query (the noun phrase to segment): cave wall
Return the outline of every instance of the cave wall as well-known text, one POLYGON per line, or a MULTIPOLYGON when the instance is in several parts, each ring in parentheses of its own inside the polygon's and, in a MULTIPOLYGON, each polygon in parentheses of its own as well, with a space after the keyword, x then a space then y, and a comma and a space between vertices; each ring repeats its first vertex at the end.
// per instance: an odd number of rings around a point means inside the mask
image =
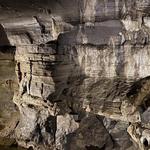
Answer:
MULTIPOLYGON (((15 137, 18 144, 23 147, 44 150, 49 150, 53 149, 62 150, 90 150, 94 149, 107 150, 132 150, 136 149, 145 150, 149 149, 149 108, 150 62, 149 58, 150 52, 149 45, 150 27, 149 0, 138 0, 134 1, 128 0, 75 0, 71 1, 67 0, 35 1, 4 1, 0 0, 0 22, 7 40, 7 44, 15 47, 14 61, 15 59, 15 70, 17 78, 18 90, 14 87, 13 101, 18 107, 20 114, 19 122, 15 128, 15 137)), ((2 72, 6 71, 7 63, 2 59, 2 72)), ((14 69, 12 62, 9 69, 14 69)), ((14 80, 14 74, 10 76, 14 80)), ((8 55, 13 53, 9 51, 8 55)), ((0 54, 0 59, 3 58, 0 54)))
MULTIPOLYGON (((0 145, 10 145, 14 143, 15 141, 15 135, 14 130, 19 120, 19 113, 17 107, 13 102, 13 97, 15 92, 18 91, 18 86, 17 77, 15 71, 16 64, 14 59, 15 53, 15 48, 13 47, 8 46, 4 45, 2 47, 2 44, 6 44, 2 39, 2 41, 0 40, 1 45, 0 48, 0 145)), ((3 33, 2 36, 2 37, 6 37, 3 33)))

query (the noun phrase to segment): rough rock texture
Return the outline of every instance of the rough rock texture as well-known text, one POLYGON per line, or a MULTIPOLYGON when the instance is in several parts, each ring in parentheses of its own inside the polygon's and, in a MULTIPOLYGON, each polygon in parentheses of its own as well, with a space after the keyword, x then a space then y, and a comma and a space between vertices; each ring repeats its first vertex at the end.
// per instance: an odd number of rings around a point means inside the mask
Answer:
POLYGON ((14 130, 19 120, 19 113, 15 105, 12 101, 14 93, 18 90, 17 78, 15 72, 14 50, 13 48, 5 47, 1 47, 0 50, 0 145, 10 145, 14 143, 15 139, 14 130))
MULTIPOLYGON (((19 122, 13 121, 16 126, 10 127, 10 131, 6 129, 9 134, 13 135, 20 146, 37 150, 132 150, 137 149, 142 150, 146 150, 150 149, 150 107, 150 58, 149 38, 150 34, 150 14, 149 10, 150 4, 150 0, 50 0, 37 1, 33 0, 24 0, 20 1, 0 0, 0 32, 1 36, 0 41, 2 48, 0 55, 0 62, 2 77, 0 75, 0 91, 4 82, 8 83, 7 90, 11 87, 7 95, 10 104, 13 94, 13 101, 18 107, 20 114, 19 122), (15 68, 16 76, 12 70, 9 74, 9 69, 14 69, 14 64, 17 66, 15 68), (12 57, 15 62, 9 63, 12 57), (8 53, 6 46, 10 47, 8 53), (15 48, 15 54, 13 53, 15 48)), ((0 97, 2 102, 5 97, 0 97)), ((2 91, 3 95, 7 92, 2 91)))

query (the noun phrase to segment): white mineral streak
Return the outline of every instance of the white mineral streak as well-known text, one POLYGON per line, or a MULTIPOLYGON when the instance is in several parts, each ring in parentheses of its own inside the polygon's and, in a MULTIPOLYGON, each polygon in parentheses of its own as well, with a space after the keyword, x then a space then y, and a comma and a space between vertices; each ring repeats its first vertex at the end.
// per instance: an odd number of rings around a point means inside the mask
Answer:
POLYGON ((115 0, 115 9, 116 17, 119 11, 119 0, 115 0))
POLYGON ((89 0, 84 0, 83 15, 85 19, 86 22, 94 22, 95 20, 95 16, 96 12, 95 8, 96 6, 97 0, 91 0, 93 1, 89 0))
POLYGON ((128 15, 123 21, 122 19, 122 22, 126 30, 131 32, 135 31, 139 31, 141 26, 141 24, 137 21, 132 20, 131 18, 132 17, 128 15))
POLYGON ((138 78, 143 78, 150 75, 150 70, 149 72, 150 66, 149 55, 150 51, 149 46, 144 48, 144 51, 143 49, 139 49, 139 51, 137 53, 131 54, 131 48, 132 47, 128 46, 124 49, 126 49, 125 54, 125 74, 127 78, 134 78, 136 74, 137 76, 138 74, 138 78), (137 69, 138 67, 138 71, 137 69))
POLYGON ((81 27, 83 26, 79 26, 79 31, 78 29, 77 37, 76 38, 79 43, 86 44, 88 43, 88 39, 86 34, 85 33, 84 28, 81 27))
POLYGON ((78 47, 79 58, 78 56, 80 66, 84 66, 84 70, 86 75, 90 77, 94 77, 96 78, 100 76, 104 76, 104 73, 106 77, 108 77, 113 78, 115 75, 115 59, 115 54, 110 52, 109 50, 105 49, 103 51, 93 48, 84 47, 80 46, 81 47, 78 47), (102 64, 104 65, 100 67, 100 64, 102 64), (103 69, 104 68, 106 69, 103 69))
POLYGON ((105 7, 104 8, 105 14, 107 17, 108 13, 108 9, 109 11, 108 4, 108 0, 104 0, 104 5, 105 7))
POLYGON ((149 28, 150 28, 150 17, 144 17, 144 25, 149 28))
POLYGON ((125 2, 123 4, 122 11, 123 15, 127 10, 126 7, 125 2))

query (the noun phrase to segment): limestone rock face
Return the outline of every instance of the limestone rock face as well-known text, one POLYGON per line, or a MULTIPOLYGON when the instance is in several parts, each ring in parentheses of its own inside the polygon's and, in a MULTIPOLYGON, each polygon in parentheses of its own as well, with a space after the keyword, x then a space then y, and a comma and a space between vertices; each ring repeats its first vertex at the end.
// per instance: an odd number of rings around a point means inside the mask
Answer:
POLYGON ((150 41, 150 14, 149 10, 150 4, 150 0, 71 0, 42 0, 16 0, 12 1, 8 0, 0 0, 0 70, 0 96, 1 104, 6 104, 7 108, 0 109, 4 114, 1 120, 9 120, 13 118, 12 121, 2 124, 3 128, 0 132, 0 136, 15 139, 21 147, 37 150, 133 150, 137 149, 142 150, 146 150, 150 149, 150 65, 150 49, 149 45, 150 41), (20 117, 18 121, 17 115, 19 110, 20 117), (12 100, 17 107, 13 105, 12 100))
POLYGON ((9 145, 13 144, 15 140, 15 136, 14 131, 17 124, 19 120, 19 113, 16 106, 15 105, 12 100, 14 94, 18 89, 17 77, 15 73, 15 67, 14 54, 14 50, 13 48, 5 47, 1 47, 0 50, 0 145, 9 145), (11 140, 6 140, 9 139, 11 140))

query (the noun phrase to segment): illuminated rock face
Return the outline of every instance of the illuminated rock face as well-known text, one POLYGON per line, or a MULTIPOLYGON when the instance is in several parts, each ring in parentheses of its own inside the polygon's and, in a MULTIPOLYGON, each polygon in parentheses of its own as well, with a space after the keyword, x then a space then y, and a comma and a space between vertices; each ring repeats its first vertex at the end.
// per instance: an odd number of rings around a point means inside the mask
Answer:
MULTIPOLYGON (((0 45, 4 47, 8 46, 10 50, 4 55, 5 50, 2 49, 0 55, 0 65, 2 72, 2 78, 0 75, 0 80, 3 84, 7 78, 11 79, 11 94, 8 99, 13 99, 20 113, 20 119, 12 119, 10 128, 6 127, 0 132, 0 136, 6 137, 11 134, 11 138, 15 139, 20 146, 37 150, 94 150, 132 150, 136 149, 145 150, 149 149, 150 141, 149 109, 150 105, 149 101, 150 97, 150 50, 149 46, 150 26, 150 14, 148 10, 150 5, 148 0, 137 1, 123 0, 72 0, 74 1, 66 0, 37 1, 33 0, 29 1, 13 2, 0 0, 0 14, 1 32, 0 45), (14 65, 8 67, 4 60, 10 61, 13 58, 14 65), (9 76, 5 76, 7 68, 9 76)), ((8 114, 12 112, 18 114, 13 105, 12 109, 8 114)), ((8 84, 5 89, 9 89, 8 84)), ((1 100, 5 97, 0 96, 1 100)))

